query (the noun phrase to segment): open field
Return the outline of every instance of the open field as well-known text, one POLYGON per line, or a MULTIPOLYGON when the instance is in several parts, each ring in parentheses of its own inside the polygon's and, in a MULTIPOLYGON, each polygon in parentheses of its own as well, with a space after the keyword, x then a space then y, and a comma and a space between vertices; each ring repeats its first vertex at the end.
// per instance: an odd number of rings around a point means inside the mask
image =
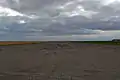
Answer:
POLYGON ((106 44, 109 45, 107 44, 112 45, 120 45, 120 42, 107 41, 79 41, 75 43, 85 43, 98 44, 106 44))
POLYGON ((24 44, 29 44, 36 43, 31 41, 32 42, 28 41, 24 42, 26 41, 2 41, 1 40, 0 45, 11 45, 24 44))
POLYGON ((0 80, 120 80, 120 46, 118 45, 96 44, 77 42, 69 42, 65 41, 67 42, 40 42, 38 45, 38 41, 36 44, 28 44, 20 45, 0 46, 0 80))
MULTIPOLYGON (((43 41, 45 42, 41 41, 43 42, 39 41, 2 41, 1 40, 0 45, 12 45, 25 44, 39 44, 47 42, 50 42, 48 41, 43 41)), ((111 45, 120 45, 120 42, 116 42, 108 41, 63 41, 66 42, 79 43, 83 43, 96 44, 101 44, 106 45, 104 44, 111 45)), ((49 41, 52 42, 56 42, 54 41, 49 41)), ((60 41, 59 40, 59 42, 60 42, 60 41)), ((62 41, 61 40, 61 42, 62 42, 62 41)))

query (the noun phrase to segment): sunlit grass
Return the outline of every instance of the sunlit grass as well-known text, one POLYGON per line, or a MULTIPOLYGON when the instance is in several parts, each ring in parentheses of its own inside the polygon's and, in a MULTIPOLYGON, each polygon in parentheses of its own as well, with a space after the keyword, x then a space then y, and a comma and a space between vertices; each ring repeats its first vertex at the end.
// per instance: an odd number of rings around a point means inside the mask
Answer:
POLYGON ((34 44, 38 42, 34 42, 24 41, 2 41, 1 40, 0 45, 16 45, 29 44, 34 44))

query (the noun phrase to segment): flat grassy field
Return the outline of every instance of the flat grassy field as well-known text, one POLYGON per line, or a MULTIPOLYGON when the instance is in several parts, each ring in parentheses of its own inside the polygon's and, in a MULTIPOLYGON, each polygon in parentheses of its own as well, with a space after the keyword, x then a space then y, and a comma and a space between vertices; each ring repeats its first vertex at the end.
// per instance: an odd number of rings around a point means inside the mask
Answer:
POLYGON ((24 44, 32 44, 37 42, 24 41, 2 41, 1 40, 0 45, 11 45, 24 44))
POLYGON ((108 41, 77 41, 79 42, 76 41, 75 43, 83 43, 96 44, 102 44, 115 45, 120 45, 120 42, 116 42, 108 41))
MULTIPOLYGON (((44 43, 49 42, 55 42, 53 43, 59 42, 57 41, 0 41, 0 45, 17 45, 22 44, 20 45, 27 44, 38 44, 43 43, 46 42, 44 43)), ((116 42, 108 41, 59 41, 60 42, 59 43, 63 42, 76 43, 82 43, 95 44, 102 44, 105 45, 103 44, 112 45, 120 45, 120 42, 116 42)))

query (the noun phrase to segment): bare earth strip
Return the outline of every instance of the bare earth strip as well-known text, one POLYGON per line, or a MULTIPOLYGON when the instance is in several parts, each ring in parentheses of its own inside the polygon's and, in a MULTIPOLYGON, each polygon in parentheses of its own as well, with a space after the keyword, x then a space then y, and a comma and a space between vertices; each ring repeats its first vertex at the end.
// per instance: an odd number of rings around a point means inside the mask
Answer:
POLYGON ((5 46, 0 46, 0 80, 120 80, 120 46, 114 45, 110 45, 92 44, 82 43, 62 42, 42 42, 44 43, 34 44, 15 45, 5 46))

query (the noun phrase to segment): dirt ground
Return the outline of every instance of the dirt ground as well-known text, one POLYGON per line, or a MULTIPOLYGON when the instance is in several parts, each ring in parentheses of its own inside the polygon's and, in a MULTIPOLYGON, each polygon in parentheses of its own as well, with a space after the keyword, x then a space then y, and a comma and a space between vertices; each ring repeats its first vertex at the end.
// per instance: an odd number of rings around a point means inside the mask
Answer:
POLYGON ((120 46, 114 45, 108 45, 92 44, 82 43, 62 42, 42 42, 44 43, 36 44, 14 45, 4 46, 0 46, 0 80, 120 80, 120 46))

